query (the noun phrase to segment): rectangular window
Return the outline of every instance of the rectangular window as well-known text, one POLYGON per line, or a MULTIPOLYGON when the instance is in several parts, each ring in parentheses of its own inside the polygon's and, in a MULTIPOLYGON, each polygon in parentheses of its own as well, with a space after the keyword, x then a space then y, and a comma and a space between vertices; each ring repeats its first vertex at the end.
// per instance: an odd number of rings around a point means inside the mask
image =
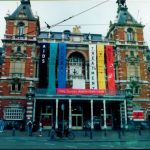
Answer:
POLYGON ((140 77, 140 68, 137 64, 133 65, 132 64, 128 64, 127 69, 127 75, 128 79, 132 78, 136 78, 139 79, 140 77))
POLYGON ((11 92, 21 92, 21 83, 12 83, 11 86, 11 92))
POLYGON ((24 75, 25 67, 25 63, 21 61, 14 61, 16 62, 11 62, 10 67, 10 74, 16 77, 22 77, 20 76, 24 75))
POLYGON ((132 51, 130 51, 130 56, 133 57, 134 57, 134 52, 132 51))
POLYGON ((4 119, 7 120, 23 120, 24 118, 24 113, 23 108, 15 108, 7 107, 9 108, 4 108, 4 119))
POLYGON ((24 39, 24 29, 25 31, 24 26, 19 26, 19 30, 18 28, 19 32, 18 33, 19 39, 24 39))
POLYGON ((139 91, 139 87, 133 87, 133 95, 139 95, 140 94, 139 91))

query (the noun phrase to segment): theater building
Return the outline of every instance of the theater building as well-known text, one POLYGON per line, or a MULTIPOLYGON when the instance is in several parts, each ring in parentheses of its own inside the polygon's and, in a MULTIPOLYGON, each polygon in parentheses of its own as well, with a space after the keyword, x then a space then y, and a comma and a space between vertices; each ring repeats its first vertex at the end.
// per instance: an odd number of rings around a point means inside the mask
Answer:
POLYGON ((6 30, 3 40, 3 47, 0 83, 0 115, 7 122, 24 122, 30 120, 39 122, 41 120, 45 129, 49 129, 53 124, 57 129, 60 122, 67 121, 70 129, 83 129, 86 122, 90 122, 90 128, 94 130, 96 121, 99 121, 99 127, 102 129, 115 129, 124 125, 127 127, 128 121, 134 119, 133 112, 142 110, 143 114, 136 119, 148 120, 149 116, 149 95, 150 91, 149 86, 150 81, 148 56, 149 52, 148 47, 144 41, 143 34, 144 25, 136 21, 129 12, 125 2, 123 3, 117 2, 118 6, 116 21, 110 24, 109 30, 105 38, 100 34, 81 33, 79 27, 75 26, 72 31, 68 30, 61 32, 49 32, 41 31, 39 17, 33 15, 30 2, 29 0, 21 0, 21 3, 13 13, 5 17, 6 23, 6 30), (133 97, 128 98, 124 90, 130 87, 133 97))

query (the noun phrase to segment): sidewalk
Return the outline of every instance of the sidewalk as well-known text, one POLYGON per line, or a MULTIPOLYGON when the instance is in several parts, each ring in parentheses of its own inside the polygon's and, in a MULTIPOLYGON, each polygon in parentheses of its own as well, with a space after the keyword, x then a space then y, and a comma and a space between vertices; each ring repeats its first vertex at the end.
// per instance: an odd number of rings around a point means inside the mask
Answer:
MULTIPOLYGON (((93 131, 91 134, 89 130, 85 135, 85 131, 73 131, 75 135, 75 139, 70 141, 88 141, 86 142, 95 141, 99 141, 114 142, 118 141, 122 142, 131 141, 150 141, 150 130, 141 130, 141 134, 140 136, 139 131, 125 131, 124 136, 121 131, 120 133, 117 131, 108 131, 110 130, 106 131, 106 135, 104 131, 93 131)), ((15 133, 14 137, 13 134, 12 130, 3 130, 5 131, 0 133, 0 138, 12 138, 10 139, 17 138, 30 138, 37 139, 35 138, 42 139, 49 139, 48 135, 48 131, 44 131, 42 132, 42 136, 39 136, 39 132, 33 132, 33 136, 31 137, 28 136, 28 132, 26 131, 20 131, 16 130, 15 133)), ((57 138, 56 140, 60 141, 65 140, 70 140, 67 138, 57 138)))

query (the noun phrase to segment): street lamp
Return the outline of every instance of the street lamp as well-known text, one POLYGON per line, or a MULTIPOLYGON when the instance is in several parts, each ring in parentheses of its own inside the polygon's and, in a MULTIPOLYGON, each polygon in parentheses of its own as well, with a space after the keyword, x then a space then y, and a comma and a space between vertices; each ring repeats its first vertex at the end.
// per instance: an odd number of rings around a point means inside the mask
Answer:
POLYGON ((31 117, 33 122, 34 120, 34 115, 33 108, 34 110, 33 106, 34 108, 33 103, 33 102, 35 95, 35 86, 34 88, 33 83, 31 80, 30 83, 28 87, 28 90, 26 96, 28 100, 27 107, 27 120, 30 120, 31 117))
POLYGON ((132 88, 131 88, 129 84, 127 84, 125 90, 125 99, 127 100, 124 101, 125 111, 125 128, 128 128, 128 122, 127 109, 127 101, 131 101, 133 98, 132 88))
POLYGON ((30 83, 28 87, 28 90, 26 96, 29 100, 32 100, 35 96, 35 87, 33 86, 33 82, 31 80, 30 83))
POLYGON ((126 100, 132 100, 133 98, 133 96, 132 89, 129 84, 127 84, 125 90, 125 94, 126 100))

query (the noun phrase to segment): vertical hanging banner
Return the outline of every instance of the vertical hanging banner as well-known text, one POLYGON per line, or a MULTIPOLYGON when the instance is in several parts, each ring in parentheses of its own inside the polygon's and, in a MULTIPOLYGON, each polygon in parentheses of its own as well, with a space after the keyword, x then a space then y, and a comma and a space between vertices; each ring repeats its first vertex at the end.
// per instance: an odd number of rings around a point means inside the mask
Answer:
POLYGON ((97 67, 98 73, 97 71, 98 81, 98 89, 101 89, 106 90, 105 76, 104 61, 104 45, 100 44, 97 44, 97 67))
POLYGON ((48 81, 49 79, 48 86, 48 93, 51 94, 55 94, 56 92, 56 73, 55 72, 56 68, 55 70, 56 66, 56 62, 57 50, 58 44, 56 43, 50 43, 50 51, 49 64, 48 62, 49 66, 49 70, 48 81))
POLYGON ((49 54, 49 43, 40 43, 39 45, 40 49, 40 53, 39 66, 39 88, 47 88, 47 83, 48 83, 47 79, 48 73, 47 66, 48 62, 47 64, 48 60, 49 54))
POLYGON ((59 47, 58 58, 58 88, 66 88, 66 43, 59 43, 59 47))
POLYGON ((97 89, 97 75, 96 60, 96 44, 90 44, 89 47, 89 71, 90 85, 90 89, 97 89))
POLYGON ((108 90, 109 94, 114 95, 116 94, 115 82, 114 71, 114 63, 113 65, 114 62, 113 49, 112 45, 107 45, 106 48, 106 60, 107 66, 106 64, 107 70, 107 76, 108 90))

